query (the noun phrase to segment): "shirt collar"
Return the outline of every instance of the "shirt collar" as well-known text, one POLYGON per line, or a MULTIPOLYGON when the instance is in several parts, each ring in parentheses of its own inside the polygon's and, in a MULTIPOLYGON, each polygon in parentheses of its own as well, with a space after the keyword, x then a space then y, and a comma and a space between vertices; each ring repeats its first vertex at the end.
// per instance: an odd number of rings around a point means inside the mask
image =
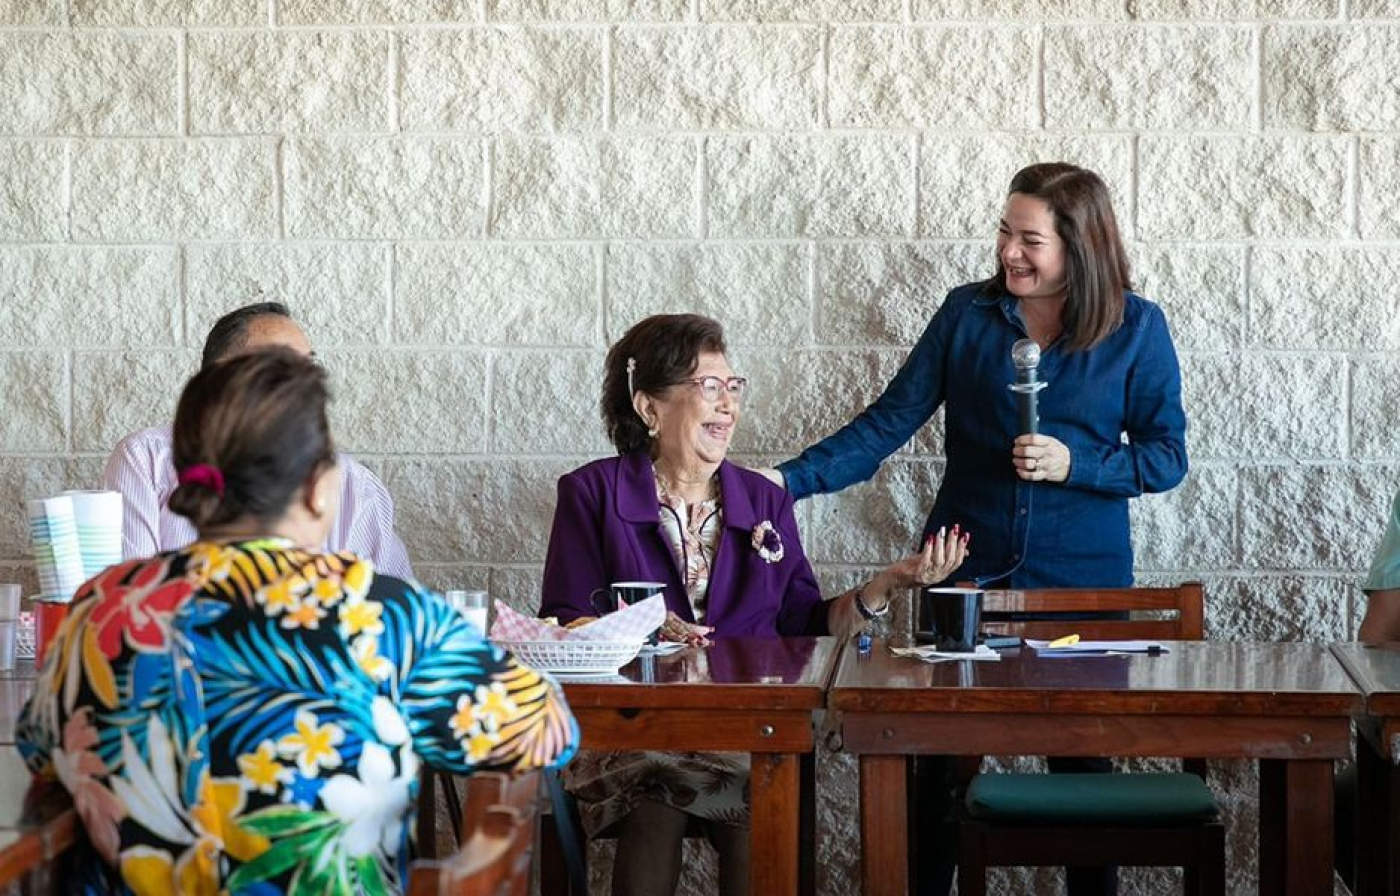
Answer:
POLYGON ((999 307, 1005 320, 1018 330, 1024 333, 1026 329, 1018 308, 1016 297, 1003 290, 997 288, 989 283, 985 288, 977 293, 972 300, 972 304, 981 307, 988 307, 995 306, 999 307))

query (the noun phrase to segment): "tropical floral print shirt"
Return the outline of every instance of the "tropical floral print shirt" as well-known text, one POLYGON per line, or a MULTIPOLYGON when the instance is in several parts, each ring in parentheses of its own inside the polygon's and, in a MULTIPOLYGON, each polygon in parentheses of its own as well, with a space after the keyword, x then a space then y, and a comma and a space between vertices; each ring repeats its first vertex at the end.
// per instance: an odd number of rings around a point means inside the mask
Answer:
POLYGON ((49 655, 19 723, 20 748, 34 773, 55 773, 70 793, 104 867, 82 875, 90 879, 119 877, 136 894, 394 893, 404 885, 419 762, 463 775, 481 767, 516 769, 562 764, 572 756, 580 734, 556 685, 490 644, 441 599, 403 580, 376 576, 370 563, 351 555, 304 552, 279 539, 228 545, 207 543, 110 568, 82 587, 49 655))

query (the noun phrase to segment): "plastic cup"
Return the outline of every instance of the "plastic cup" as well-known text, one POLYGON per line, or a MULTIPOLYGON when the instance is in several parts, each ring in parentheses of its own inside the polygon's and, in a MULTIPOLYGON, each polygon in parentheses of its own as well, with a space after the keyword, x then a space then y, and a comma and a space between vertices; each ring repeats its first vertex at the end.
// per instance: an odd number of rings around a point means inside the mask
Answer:
POLYGON ((17 620, 0 621, 0 671, 9 671, 14 669, 16 662, 17 620))
POLYGON ((465 619, 476 627, 483 637, 487 636, 489 621, 489 596, 487 592, 482 590, 449 590, 444 594, 447 600, 465 619))
POLYGON ((17 584, 0 584, 0 622, 18 619, 21 594, 21 586, 17 584))

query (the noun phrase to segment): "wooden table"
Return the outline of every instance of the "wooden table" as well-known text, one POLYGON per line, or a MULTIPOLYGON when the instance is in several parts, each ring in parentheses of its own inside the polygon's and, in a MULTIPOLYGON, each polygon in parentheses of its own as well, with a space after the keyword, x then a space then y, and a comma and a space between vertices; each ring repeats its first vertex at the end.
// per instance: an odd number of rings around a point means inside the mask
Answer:
POLYGON ((917 754, 972 755, 1150 756, 1260 759, 1260 893, 1332 894, 1332 761, 1350 754, 1350 717, 1361 708, 1362 698, 1326 647, 1303 644, 1172 643, 1168 654, 1043 659, 1030 650, 1008 650, 999 662, 956 661, 934 664, 894 657, 878 640, 869 656, 849 656, 841 663, 827 706, 838 715, 844 749, 860 755, 863 892, 869 896, 907 892, 907 756, 917 754))
POLYGON ((1365 705, 1364 716, 1358 719, 1357 765, 1356 870, 1355 890, 1358 896, 1395 893, 1400 885, 1400 851, 1392 847, 1392 839, 1400 830, 1400 644, 1370 644, 1349 643, 1333 645, 1332 651, 1364 695, 1365 705))
POLYGON ((814 751, 813 714, 824 706, 824 695, 840 657, 840 644, 834 638, 720 639, 707 648, 690 648, 668 656, 634 660, 614 678, 565 680, 564 691, 581 728, 583 748, 601 750, 635 749, 748 752, 752 754, 750 891, 756 894, 795 894, 799 891, 800 757, 814 751))
POLYGON ((32 661, 23 661, 14 671, 0 672, 0 888, 12 882, 25 880, 29 892, 43 893, 52 891, 52 862, 73 845, 79 832, 79 823, 66 792, 56 785, 31 789, 31 778, 15 746, 15 722, 33 687, 35 672, 32 661))

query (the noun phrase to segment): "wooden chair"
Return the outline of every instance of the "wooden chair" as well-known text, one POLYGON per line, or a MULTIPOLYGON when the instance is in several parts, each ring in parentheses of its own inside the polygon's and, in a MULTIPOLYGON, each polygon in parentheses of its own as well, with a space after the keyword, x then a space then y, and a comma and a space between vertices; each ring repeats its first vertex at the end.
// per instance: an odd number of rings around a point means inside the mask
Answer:
MULTIPOLYGON (((961 896, 983 896, 987 866, 997 865, 1172 865, 1184 867, 1187 894, 1224 894, 1224 834, 1213 799, 1205 788, 1206 768, 1203 760, 1185 760, 1186 774, 1149 773, 1116 775, 976 775, 959 810, 958 889, 961 896)), ((983 607, 983 630, 990 633, 1049 639, 1076 632, 1085 640, 1202 640, 1205 591, 1199 582, 1172 587, 1109 589, 1051 589, 986 592, 983 607)))
POLYGON ((515 775, 481 771, 467 779, 466 795, 461 812, 461 842, 457 852, 443 861, 419 860, 411 866, 407 896, 527 896, 530 890, 534 849, 537 840, 541 780, 539 772, 531 771, 515 775))

